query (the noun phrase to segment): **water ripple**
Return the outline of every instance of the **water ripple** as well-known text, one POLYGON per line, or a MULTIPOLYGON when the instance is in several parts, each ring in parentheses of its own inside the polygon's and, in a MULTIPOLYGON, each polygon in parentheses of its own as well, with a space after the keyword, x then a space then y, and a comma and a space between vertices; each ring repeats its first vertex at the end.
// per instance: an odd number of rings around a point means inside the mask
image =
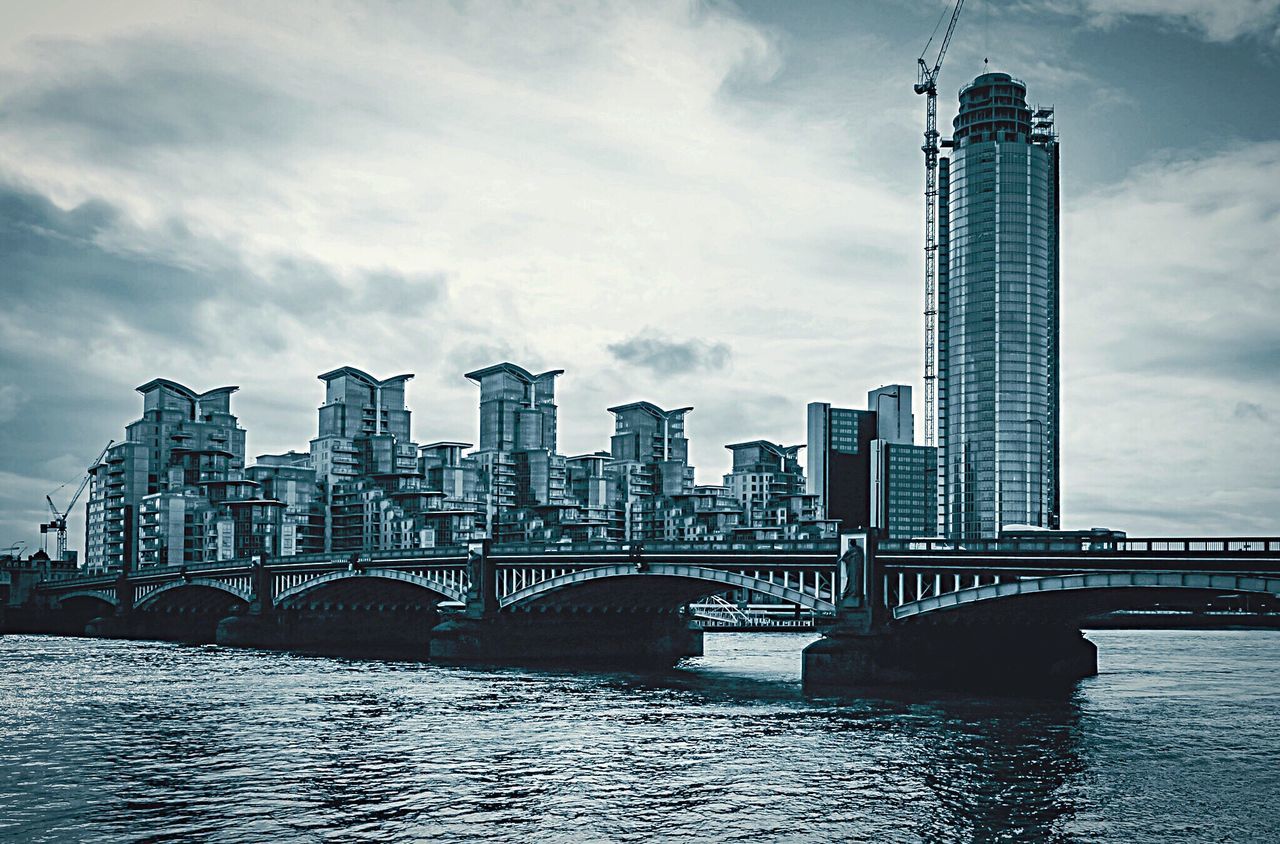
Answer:
POLYGON ((808 640, 793 634, 708 636, 707 655, 676 671, 631 674, 458 668, 149 643, 11 636, 0 639, 0 841, 48 841, 559 841, 1064 841, 1271 840, 1280 821, 1276 723, 1280 723, 1280 635, 1273 633, 1152 633, 1096 632, 1104 672, 1061 700, 1032 700, 921 696, 888 699, 805 698, 798 686, 799 650, 808 640))

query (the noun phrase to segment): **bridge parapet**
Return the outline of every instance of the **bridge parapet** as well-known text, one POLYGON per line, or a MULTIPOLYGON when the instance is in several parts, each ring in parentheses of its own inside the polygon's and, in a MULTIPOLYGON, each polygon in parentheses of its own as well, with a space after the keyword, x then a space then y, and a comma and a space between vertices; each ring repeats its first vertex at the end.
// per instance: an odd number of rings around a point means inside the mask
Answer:
POLYGON ((966 540, 959 541, 940 538, 881 540, 877 548, 882 555, 901 555, 927 553, 1022 555, 1054 553, 1075 553, 1098 555, 1112 553, 1161 555, 1245 554, 1280 557, 1280 537, 1158 537, 1118 538, 1106 536, 1090 536, 1066 538, 1051 535, 1044 538, 1017 538, 966 540))

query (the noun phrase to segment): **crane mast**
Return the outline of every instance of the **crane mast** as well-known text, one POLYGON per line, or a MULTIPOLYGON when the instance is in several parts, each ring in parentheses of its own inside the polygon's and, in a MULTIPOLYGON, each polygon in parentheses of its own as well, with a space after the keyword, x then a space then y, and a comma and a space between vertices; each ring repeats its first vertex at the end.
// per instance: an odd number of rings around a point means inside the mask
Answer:
POLYGON ((99 465, 114 442, 110 439, 97 458, 86 471, 75 493, 64 511, 59 511, 54 504, 50 495, 46 495, 46 500, 52 515, 51 521, 40 526, 42 534, 52 530, 56 532, 57 560, 65 560, 67 547, 67 518, 86 488, 93 468, 99 465))
POLYGON ((937 180, 939 145, 939 133, 937 129, 937 78, 965 0, 957 0, 935 61, 931 68, 925 57, 932 42, 932 35, 918 59, 918 79, 914 87, 914 93, 926 95, 926 124, 922 149, 925 159, 925 310, 925 444, 930 447, 936 444, 936 397, 937 259, 936 224, 938 191, 937 180))

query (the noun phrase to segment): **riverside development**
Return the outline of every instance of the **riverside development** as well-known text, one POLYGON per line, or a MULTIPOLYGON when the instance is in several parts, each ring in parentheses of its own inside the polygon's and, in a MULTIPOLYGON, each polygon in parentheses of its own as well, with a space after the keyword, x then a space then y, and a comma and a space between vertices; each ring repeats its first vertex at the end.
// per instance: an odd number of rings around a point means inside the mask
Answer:
POLYGON ((1273 840, 1276 818, 1280 643, 1276 630, 1095 630, 1098 619, 1136 611, 1217 628, 1280 615, 1280 537, 1134 537, 1110 528, 1061 529, 1059 151, 1054 109, 1028 104, 1026 85, 1006 73, 983 73, 963 88, 951 139, 936 132, 936 81, 962 0, 931 68, 922 60, 917 94, 927 94, 925 430, 918 443, 909 384, 847 385, 806 405, 804 444, 762 438, 730 444, 732 471, 708 484, 689 463, 692 409, 636 400, 612 406, 613 436, 585 455, 559 451, 557 385, 566 374, 499 362, 462 374, 478 388, 478 436, 413 430, 410 374, 376 376, 351 365, 320 373, 315 437, 287 452, 253 456, 232 402, 238 387, 189 386, 158 376, 139 386, 141 412, 89 467, 65 509, 50 501, 46 549, 0 567, 0 840, 789 841, 1064 841, 1273 840), (68 515, 82 499, 87 521, 82 555, 67 547, 68 515), (708 635, 718 622, 753 631, 708 635))
MULTIPOLYGON (((88 470, 84 570, 90 574, 241 558, 442 548, 484 539, 494 543, 762 541, 820 539, 865 532, 888 538, 992 539, 1009 529, 1060 527, 1058 142, 1052 109, 1028 107, 1025 85, 1007 74, 986 72, 962 90, 950 156, 940 157, 937 193, 937 335, 925 381, 936 390, 936 431, 925 430, 931 445, 916 444, 911 386, 898 384, 871 390, 862 408, 809 403, 804 444, 780 444, 765 438, 726 445, 733 454, 732 470, 716 483, 699 483, 688 460, 687 418, 693 407, 666 409, 645 400, 609 407, 616 428, 607 449, 571 456, 558 451, 556 383, 563 370, 534 373, 508 361, 465 373, 479 388, 479 438, 475 443, 456 438, 420 444, 412 432, 407 393, 412 374, 378 378, 351 365, 325 372, 316 435, 306 448, 247 459, 245 434, 231 408, 234 386, 201 391, 160 377, 141 385, 142 413, 88 470)), ((56 533, 65 548, 66 513, 56 510, 44 530, 56 533)))
MULTIPOLYGON (((785 445, 762 439, 730 444, 733 467, 720 484, 700 485, 688 460, 687 407, 665 409, 645 400, 609 407, 616 424, 608 449, 570 457, 557 449, 556 383, 563 370, 534 373, 507 361, 465 373, 479 388, 479 445, 456 440, 417 443, 406 398, 409 373, 380 379, 349 365, 324 373, 317 432, 307 449, 246 459, 246 436, 231 408, 232 386, 199 392, 162 377, 142 384, 143 412, 88 470, 86 559, 30 560, 10 572, 10 628, 276 648, 386 648, 448 662, 592 661, 608 664, 668 665, 704 652, 699 607, 755 607, 822 622, 825 637, 803 649, 804 682, 812 688, 881 684, 1054 685, 1097 674, 1097 648, 1080 634, 1085 620, 1119 609, 1203 609, 1244 600, 1266 613, 1280 594, 1280 538, 1130 538, 1115 530, 1061 531, 1059 527, 1058 141, 1052 109, 1029 107, 1024 84, 1005 73, 984 73, 960 91, 960 108, 937 172, 936 365, 936 446, 915 445, 910 385, 872 389, 864 410, 809 403, 806 444, 785 445)), ((46 529, 65 532, 65 513, 55 511, 46 529)))

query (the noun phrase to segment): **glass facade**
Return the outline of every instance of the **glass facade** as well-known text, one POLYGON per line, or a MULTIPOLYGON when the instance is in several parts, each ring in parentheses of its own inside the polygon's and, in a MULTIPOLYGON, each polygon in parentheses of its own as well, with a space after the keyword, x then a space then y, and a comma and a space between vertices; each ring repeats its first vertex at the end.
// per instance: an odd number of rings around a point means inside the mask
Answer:
POLYGON ((941 186, 939 303, 938 430, 942 534, 955 538, 993 537, 1007 524, 1059 527, 1058 480, 1058 147, 1051 123, 1026 105, 1024 84, 1004 74, 983 74, 961 92, 961 107, 954 124, 954 152, 940 171, 941 186))
POLYGON ((816 496, 826 519, 838 520, 842 531, 864 530, 871 525, 871 444, 876 439, 877 419, 875 411, 833 407, 825 402, 811 402, 807 408, 807 459, 808 463, 807 492, 816 496))
POLYGON ((894 443, 880 439, 872 442, 872 527, 881 529, 888 538, 917 538, 931 535, 936 527, 936 477, 937 455, 936 448, 905 443, 894 443))

